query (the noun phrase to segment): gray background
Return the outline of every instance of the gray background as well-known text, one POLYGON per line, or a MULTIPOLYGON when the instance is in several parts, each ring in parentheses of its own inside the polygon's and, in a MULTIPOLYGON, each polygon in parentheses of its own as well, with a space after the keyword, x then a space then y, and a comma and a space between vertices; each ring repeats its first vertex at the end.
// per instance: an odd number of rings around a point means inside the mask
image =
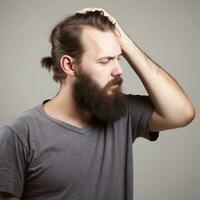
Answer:
MULTIPOLYGON (((199 148, 200 144, 199 123, 199 104, 200 100, 199 87, 199 61, 200 43, 199 39, 200 33, 200 1, 196 0, 181 0, 177 1, 153 0, 128 1, 128 0, 111 1, 103 0, 61 0, 53 1, 45 0, 41 1, 20 0, 16 1, 6 0, 0 0, 0 92, 1 96, 0 103, 0 123, 4 122, 10 118, 19 115, 24 111, 38 104, 43 100, 51 97, 57 93, 59 85, 53 81, 52 75, 40 67, 40 60, 43 56, 50 55, 50 45, 48 41, 51 29, 62 19, 75 11, 85 7, 101 7, 114 16, 129 35, 149 56, 166 70, 178 81, 193 103, 196 109, 197 114, 192 123, 183 128, 161 131, 159 140, 154 143, 142 138, 138 138, 134 144, 134 178, 135 200, 199 200, 200 196, 200 175, 199 171, 200 167, 200 159, 199 148)), ((141 82, 124 58, 121 62, 124 70, 124 93, 147 94, 141 82)))

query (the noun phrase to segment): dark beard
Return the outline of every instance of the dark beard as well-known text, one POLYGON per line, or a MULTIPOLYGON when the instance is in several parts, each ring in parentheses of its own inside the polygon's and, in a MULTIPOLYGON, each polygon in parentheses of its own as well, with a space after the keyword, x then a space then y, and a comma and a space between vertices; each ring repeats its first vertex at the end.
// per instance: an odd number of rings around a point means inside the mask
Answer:
POLYGON ((127 110, 127 108, 125 100, 125 95, 121 92, 121 88, 120 85, 122 84, 123 80, 121 77, 117 77, 113 79, 113 81, 108 83, 102 90, 97 83, 90 78, 87 74, 82 71, 80 67, 79 68, 77 74, 77 79, 75 83, 74 82, 73 92, 73 96, 76 102, 80 107, 81 108, 86 110, 90 112, 93 116, 94 117, 100 121, 107 124, 109 123, 113 123, 115 121, 119 119, 126 114, 127 110), (117 83, 119 87, 112 89, 110 89, 110 86, 116 85, 117 83), (107 89, 112 90, 112 94, 107 95, 107 89))

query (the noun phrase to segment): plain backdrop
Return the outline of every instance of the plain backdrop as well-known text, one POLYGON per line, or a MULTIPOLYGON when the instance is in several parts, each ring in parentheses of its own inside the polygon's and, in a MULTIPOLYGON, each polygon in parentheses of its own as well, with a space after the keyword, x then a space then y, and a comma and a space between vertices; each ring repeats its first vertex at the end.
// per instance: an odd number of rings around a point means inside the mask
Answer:
MULTIPOLYGON (((200 200, 200 175, 199 171, 200 167, 200 138, 199 109, 200 103, 199 84, 200 42, 199 38, 200 34, 200 1, 196 0, 150 0, 131 1, 125 0, 112 1, 106 0, 59 0, 55 1, 43 0, 20 0, 16 1, 12 0, 0 0, 0 92, 1 96, 0 101, 0 123, 3 123, 12 117, 18 116, 24 111, 34 106, 39 104, 45 99, 53 97, 58 91, 59 85, 53 81, 52 74, 40 67, 40 61, 42 57, 50 55, 51 47, 48 40, 52 28, 61 20, 67 16, 84 7, 99 7, 103 8, 117 19, 119 23, 140 48, 174 77, 185 91, 196 108, 196 117, 188 126, 181 128, 161 131, 159 139, 155 142, 151 142, 143 138, 138 138, 133 145, 134 167, 134 194, 135 200, 200 200)), ((124 70, 123 78, 124 80, 124 92, 127 93, 147 95, 147 93, 138 77, 128 64, 125 59, 120 60, 124 70)))

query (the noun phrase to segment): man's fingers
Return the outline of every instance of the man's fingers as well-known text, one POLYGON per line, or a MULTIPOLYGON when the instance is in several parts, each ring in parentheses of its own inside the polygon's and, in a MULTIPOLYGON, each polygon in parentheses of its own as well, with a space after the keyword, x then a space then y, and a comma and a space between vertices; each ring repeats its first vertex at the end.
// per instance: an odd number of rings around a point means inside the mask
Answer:
POLYGON ((102 8, 82 8, 84 9, 80 9, 79 11, 76 11, 76 13, 80 13, 85 14, 86 12, 91 11, 93 12, 97 10, 98 11, 102 11, 104 15, 104 16, 108 17, 110 21, 112 21, 115 25, 117 23, 115 18, 108 13, 102 8))
POLYGON ((83 8, 75 12, 78 13, 83 13, 83 14, 87 12, 88 11, 96 11, 94 10, 102 11, 104 15, 104 16, 108 17, 111 22, 115 24, 115 34, 119 37, 121 37, 121 31, 120 33, 121 28, 118 23, 116 19, 102 8, 83 8))
POLYGON ((85 8, 81 9, 75 12, 78 13, 86 13, 88 11, 92 11, 93 12, 97 10, 99 11, 103 11, 104 13, 105 14, 106 14, 105 10, 101 8, 85 8))
POLYGON ((113 17, 102 8, 82 8, 84 9, 80 9, 79 11, 76 11, 76 13, 82 13, 83 14, 87 12, 88 11, 93 11, 93 12, 97 10, 100 11, 102 11, 104 14, 104 16, 107 16, 111 21, 115 23, 116 21, 114 17, 113 17))

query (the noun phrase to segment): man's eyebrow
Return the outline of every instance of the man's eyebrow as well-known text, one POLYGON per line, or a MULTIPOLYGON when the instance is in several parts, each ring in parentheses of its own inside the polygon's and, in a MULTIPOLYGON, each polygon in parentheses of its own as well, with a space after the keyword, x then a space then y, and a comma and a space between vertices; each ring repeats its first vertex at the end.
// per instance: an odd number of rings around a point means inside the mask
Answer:
MULTIPOLYGON (((116 57, 109 56, 105 56, 100 58, 97 60, 108 59, 111 60, 109 59, 114 59, 116 57)), ((122 55, 122 52, 117 56, 118 57, 122 55)))

